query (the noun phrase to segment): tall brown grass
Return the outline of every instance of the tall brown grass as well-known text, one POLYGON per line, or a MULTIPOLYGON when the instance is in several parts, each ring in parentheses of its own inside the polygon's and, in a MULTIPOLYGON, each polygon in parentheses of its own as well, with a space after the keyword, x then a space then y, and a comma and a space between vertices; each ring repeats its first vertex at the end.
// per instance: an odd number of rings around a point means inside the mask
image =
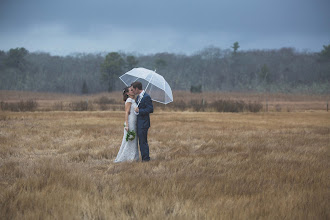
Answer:
MULTIPOLYGON (((291 112, 309 110, 325 110, 327 102, 330 101, 330 95, 303 95, 295 94, 249 93, 227 92, 213 92, 195 93, 193 94, 187 91, 173 91, 174 101, 167 106, 154 104, 157 106, 156 110, 167 111, 199 111, 204 108, 201 104, 203 102, 209 104, 209 107, 216 111, 216 107, 212 106, 220 102, 229 102, 229 109, 234 103, 245 102, 248 107, 245 109, 255 111, 259 108, 258 105, 261 104, 263 108, 263 111, 280 111, 291 112)), ((45 93, 18 91, 8 91, 0 90, 0 101, 7 103, 34 100, 38 102, 38 111, 68 111, 86 109, 85 104, 88 103, 87 110, 102 110, 123 111, 123 106, 122 96, 121 92, 104 93, 87 95, 60 94, 54 93, 45 93)))
POLYGON ((152 160, 148 163, 139 162, 114 164, 114 160, 122 140, 124 114, 118 111, 62 112, 0 112, 0 219, 207 219, 329 219, 329 172, 330 120, 329 113, 322 111, 256 113, 204 113, 182 112, 157 112, 151 115, 152 126, 149 132, 149 142, 152 160))

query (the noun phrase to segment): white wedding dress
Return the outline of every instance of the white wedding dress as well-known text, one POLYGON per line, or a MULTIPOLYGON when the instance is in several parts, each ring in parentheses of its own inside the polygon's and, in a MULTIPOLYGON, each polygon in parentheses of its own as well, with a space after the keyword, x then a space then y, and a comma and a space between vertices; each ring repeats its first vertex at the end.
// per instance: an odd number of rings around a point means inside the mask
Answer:
POLYGON ((125 103, 126 104, 127 102, 131 102, 131 104, 130 113, 128 117, 129 131, 135 130, 136 135, 134 139, 135 140, 129 141, 131 140, 126 141, 126 138, 127 132, 124 128, 124 135, 122 141, 122 143, 116 158, 114 162, 117 163, 117 162, 132 161, 138 161, 139 159, 138 145, 137 134, 137 117, 134 113, 134 109, 138 106, 137 105, 134 99, 128 98, 125 103))

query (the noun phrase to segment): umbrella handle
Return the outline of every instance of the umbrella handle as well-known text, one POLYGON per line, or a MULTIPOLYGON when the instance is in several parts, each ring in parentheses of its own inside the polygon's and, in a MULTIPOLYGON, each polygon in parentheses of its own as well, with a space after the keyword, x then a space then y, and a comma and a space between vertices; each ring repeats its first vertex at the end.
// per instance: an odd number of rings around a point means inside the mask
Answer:
MULTIPOLYGON (((145 89, 145 93, 147 89, 151 81, 152 81, 153 75, 152 76, 145 89)), ((143 97, 144 96, 142 96, 138 104, 137 103, 137 107, 138 107, 143 97)), ((144 95, 144 94, 143 93, 143 95, 144 95)))

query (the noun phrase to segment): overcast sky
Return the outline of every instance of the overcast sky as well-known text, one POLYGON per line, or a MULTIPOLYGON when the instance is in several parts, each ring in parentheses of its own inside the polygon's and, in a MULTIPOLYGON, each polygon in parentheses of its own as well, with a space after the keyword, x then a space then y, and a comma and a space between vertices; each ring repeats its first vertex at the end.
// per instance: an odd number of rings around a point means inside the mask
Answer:
POLYGON ((18 47, 24 47, 32 52, 37 51, 49 52, 54 55, 65 55, 76 52, 108 52, 112 51, 135 52, 142 54, 162 52, 169 52, 191 54, 210 45, 224 49, 230 48, 235 41, 239 42, 241 50, 260 49, 278 49, 284 47, 293 47, 299 50, 305 50, 313 52, 322 50, 323 46, 330 44, 330 0, 88 0, 0 0, 0 50, 7 50, 18 47))

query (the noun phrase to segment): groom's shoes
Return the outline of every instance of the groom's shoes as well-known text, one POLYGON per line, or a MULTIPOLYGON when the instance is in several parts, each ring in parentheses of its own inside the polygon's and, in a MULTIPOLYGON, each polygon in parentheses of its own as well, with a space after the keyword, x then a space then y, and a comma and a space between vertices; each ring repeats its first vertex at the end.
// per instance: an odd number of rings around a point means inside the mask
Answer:
POLYGON ((149 162, 150 160, 150 156, 145 156, 141 158, 142 160, 142 162, 149 162))

